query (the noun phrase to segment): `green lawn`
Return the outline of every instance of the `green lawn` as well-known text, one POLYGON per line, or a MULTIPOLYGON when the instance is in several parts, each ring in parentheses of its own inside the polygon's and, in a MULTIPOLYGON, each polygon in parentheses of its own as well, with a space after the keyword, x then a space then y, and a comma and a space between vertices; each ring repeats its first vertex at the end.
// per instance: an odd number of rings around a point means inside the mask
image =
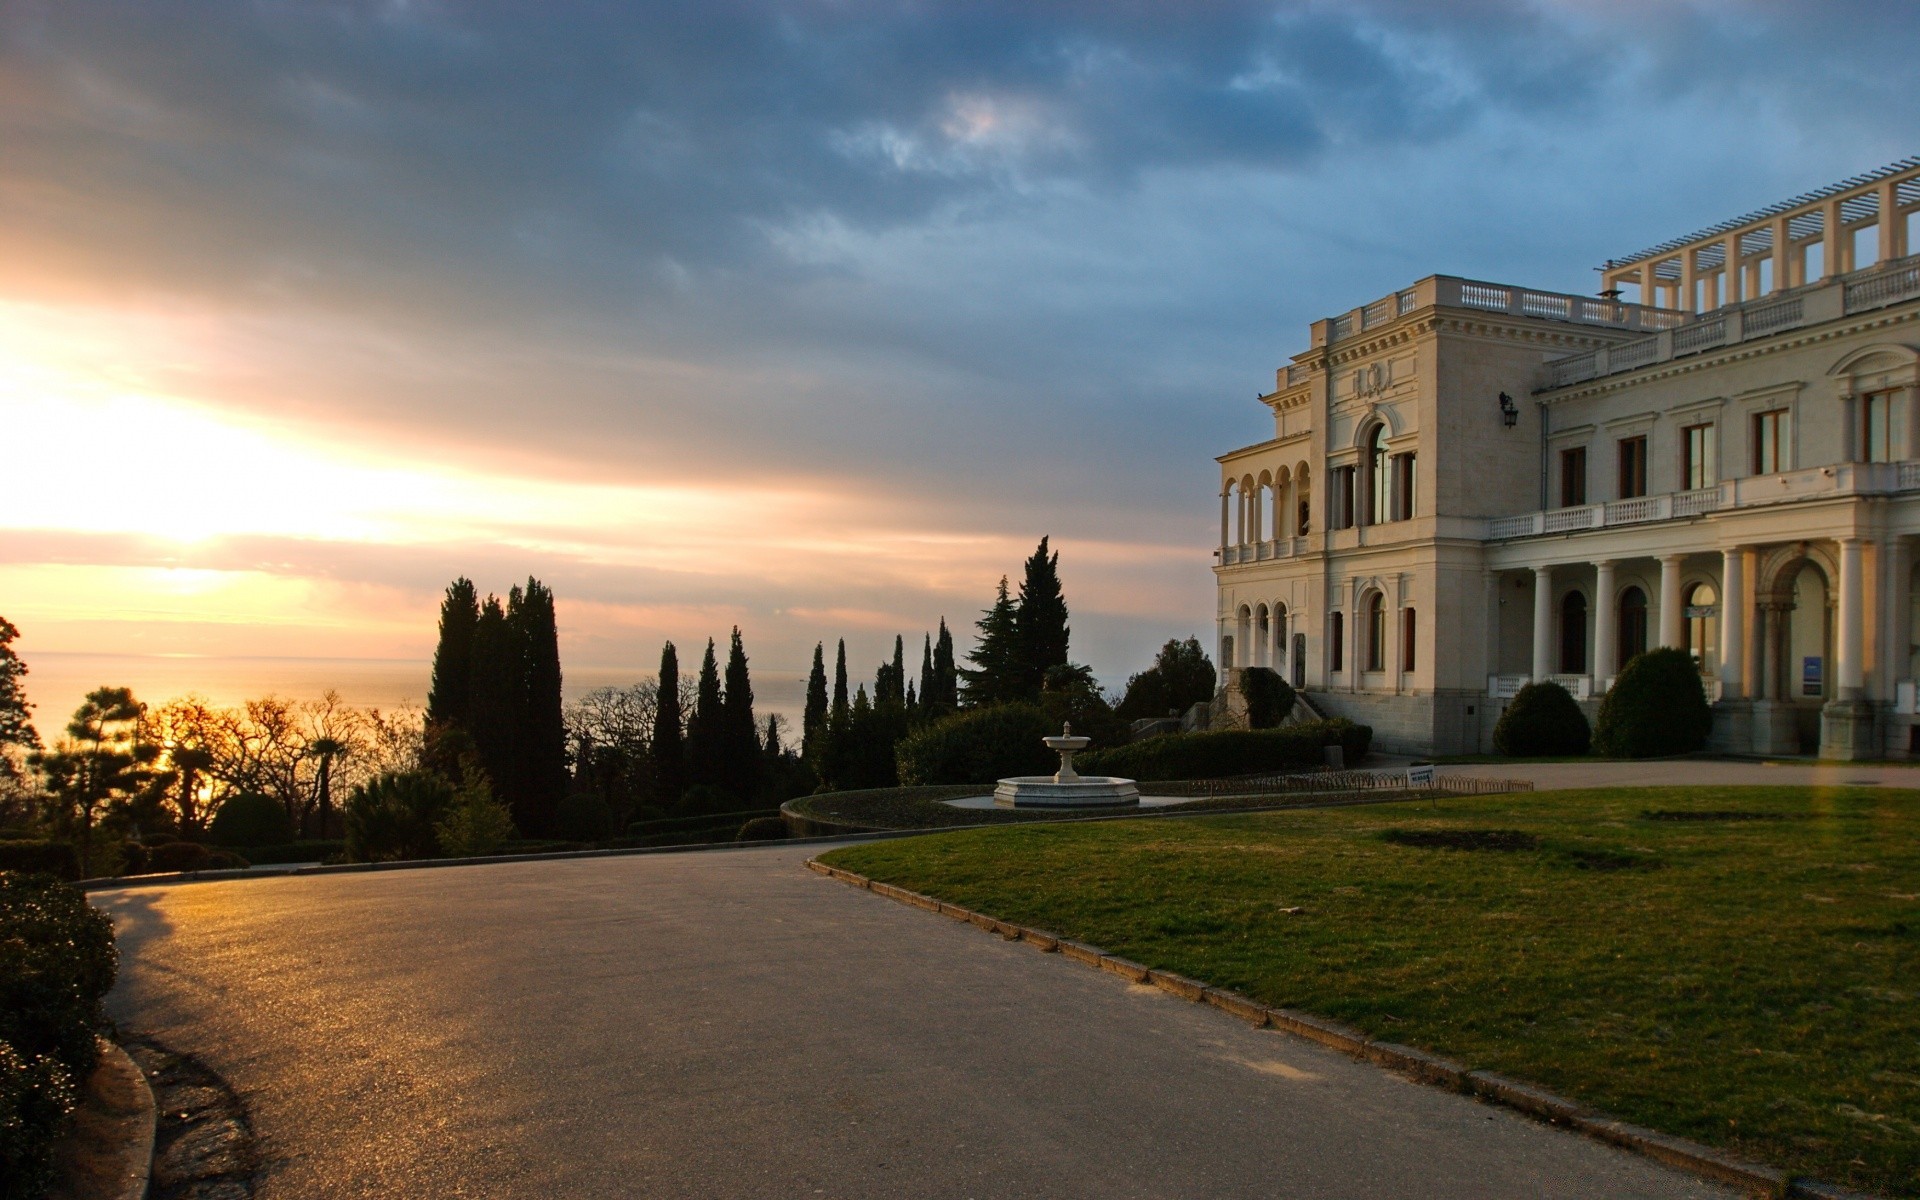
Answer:
POLYGON ((1618 1116, 1829 1181, 1920 1194, 1920 791, 1748 787, 1551 792, 1184 820, 996 828, 856 846, 829 854, 829 862, 1019 923, 1034 925, 1158 966, 1544 1085, 1618 1116), (1450 839, 1503 847, 1466 849, 1430 844, 1449 831, 1507 831, 1505 837, 1450 839))

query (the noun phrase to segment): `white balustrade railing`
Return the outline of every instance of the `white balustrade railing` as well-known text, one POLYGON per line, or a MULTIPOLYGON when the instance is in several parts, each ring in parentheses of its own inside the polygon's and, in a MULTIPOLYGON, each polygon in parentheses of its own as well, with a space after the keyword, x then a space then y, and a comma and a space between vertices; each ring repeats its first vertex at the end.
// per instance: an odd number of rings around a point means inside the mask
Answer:
POLYGON ((1603 520, 1603 508, 1597 505, 1552 510, 1543 514, 1543 532, 1554 533, 1592 528, 1603 520))
POLYGON ((1501 699, 1512 699, 1531 679, 1526 675, 1495 675, 1488 676, 1487 694, 1490 698, 1501 699))
POLYGON ((1668 496, 1661 495, 1637 497, 1609 502, 1604 505, 1604 525, 1615 525, 1637 523, 1665 518, 1668 514, 1668 496))
POLYGON ((1691 517, 1714 511, 1720 507, 1722 498, 1721 488, 1715 487, 1673 494, 1672 515, 1676 517, 1691 517))
POLYGON ((1672 331, 1672 355, 1677 357, 1720 346, 1726 342, 1727 322, 1723 316, 1694 322, 1672 331))
POLYGON ((1554 674, 1549 677, 1551 681, 1557 683, 1566 690, 1577 700, 1588 700, 1592 694, 1592 677, 1584 674, 1554 674))

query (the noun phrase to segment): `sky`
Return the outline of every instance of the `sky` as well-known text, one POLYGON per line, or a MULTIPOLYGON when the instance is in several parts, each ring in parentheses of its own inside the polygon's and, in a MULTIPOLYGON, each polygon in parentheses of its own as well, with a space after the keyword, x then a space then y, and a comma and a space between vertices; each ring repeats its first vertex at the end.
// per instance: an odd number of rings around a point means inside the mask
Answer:
POLYGON ((815 642, 846 637, 856 678, 945 616, 964 650, 997 582, 1049 535, 1072 612, 1072 654, 1117 689, 1169 637, 1212 637, 1217 454, 1272 435, 1259 394, 1307 338, 1307 324, 1438 272, 1587 294, 1601 261, 1919 151, 1920 9, 1909 0, 1721 3, 1698 0, 1196 3, 197 3, 0 0, 0 613, 20 626, 23 658, 81 656, 100 674, 118 657, 254 658, 425 663, 441 588, 460 574, 497 593, 533 574, 557 592, 564 662, 584 678, 650 671, 666 638, 686 649, 740 626, 757 675, 804 675, 815 642))

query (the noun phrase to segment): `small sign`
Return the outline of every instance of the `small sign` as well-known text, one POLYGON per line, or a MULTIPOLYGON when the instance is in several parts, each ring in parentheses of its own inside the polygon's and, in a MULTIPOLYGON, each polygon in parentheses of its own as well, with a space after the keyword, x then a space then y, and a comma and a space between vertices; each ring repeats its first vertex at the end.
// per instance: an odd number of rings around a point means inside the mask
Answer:
POLYGON ((1823 659, 1818 656, 1803 657, 1802 690, 1804 696, 1818 696, 1823 693, 1822 676, 1823 659))
POLYGON ((1408 783, 1410 787, 1432 786, 1435 780, 1435 767, 1431 764, 1419 764, 1408 767, 1408 783))

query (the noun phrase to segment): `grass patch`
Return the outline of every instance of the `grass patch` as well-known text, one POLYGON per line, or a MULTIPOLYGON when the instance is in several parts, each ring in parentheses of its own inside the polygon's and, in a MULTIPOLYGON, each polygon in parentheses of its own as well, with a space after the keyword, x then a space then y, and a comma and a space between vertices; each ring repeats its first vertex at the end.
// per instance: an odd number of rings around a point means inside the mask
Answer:
POLYGON ((1920 792, 1875 788, 1752 787, 1591 790, 1420 801, 1175 821, 1126 821, 981 830, 851 847, 828 856, 833 863, 1001 917, 1097 944, 1115 953, 1542 1084, 1627 1119, 1837 1183, 1903 1193, 1920 1189, 1920 792), (1768 819, 1674 819, 1735 812, 1768 819))

